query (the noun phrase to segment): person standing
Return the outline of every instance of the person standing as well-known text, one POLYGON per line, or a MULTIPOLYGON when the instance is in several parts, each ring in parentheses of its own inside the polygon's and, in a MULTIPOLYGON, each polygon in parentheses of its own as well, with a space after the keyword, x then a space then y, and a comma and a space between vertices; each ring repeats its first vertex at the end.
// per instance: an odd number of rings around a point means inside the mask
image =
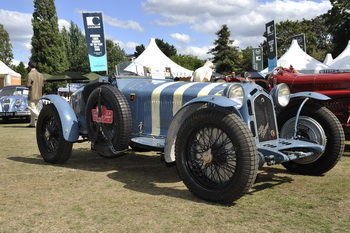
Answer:
POLYGON ((199 82, 207 82, 211 80, 213 65, 213 64, 211 61, 207 60, 205 64, 201 67, 195 70, 190 80, 190 81, 199 82))
POLYGON ((31 113, 31 117, 30 124, 26 127, 35 127, 35 119, 38 117, 39 113, 36 107, 37 104, 39 100, 42 96, 43 95, 44 81, 43 75, 36 70, 37 64, 38 63, 32 60, 28 62, 28 66, 29 72, 25 82, 25 86, 29 88, 28 101, 29 109, 31 113))

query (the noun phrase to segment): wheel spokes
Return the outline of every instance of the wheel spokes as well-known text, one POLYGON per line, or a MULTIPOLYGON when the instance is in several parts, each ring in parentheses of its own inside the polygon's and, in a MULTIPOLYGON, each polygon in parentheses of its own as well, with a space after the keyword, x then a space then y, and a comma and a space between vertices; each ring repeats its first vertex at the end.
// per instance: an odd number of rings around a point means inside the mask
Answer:
POLYGON ((57 150, 57 149, 59 145, 59 130, 57 122, 54 117, 48 116, 45 120, 43 126, 43 136, 44 142, 48 152, 51 153, 57 150))
POLYGON ((236 166, 236 156, 235 147, 233 143, 226 133, 221 129, 214 127, 203 127, 194 133, 190 141, 190 145, 188 157, 188 164, 193 172, 193 175, 204 184, 212 184, 220 186, 224 185, 231 179, 235 172, 236 166))

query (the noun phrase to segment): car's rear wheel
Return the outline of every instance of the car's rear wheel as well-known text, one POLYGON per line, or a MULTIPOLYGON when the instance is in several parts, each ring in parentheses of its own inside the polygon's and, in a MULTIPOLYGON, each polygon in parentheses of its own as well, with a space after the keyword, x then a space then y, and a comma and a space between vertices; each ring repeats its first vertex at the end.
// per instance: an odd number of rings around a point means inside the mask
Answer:
POLYGON ((214 202, 223 203, 231 203, 239 198, 249 190, 255 180, 258 167, 258 158, 257 149, 250 131, 244 122, 237 115, 227 111, 220 111, 208 108, 197 111, 187 118, 181 126, 178 133, 175 146, 176 158, 176 164, 180 176, 185 184, 194 195, 202 199, 214 202))
MULTIPOLYGON (((325 146, 325 151, 322 153, 289 162, 281 164, 290 171, 297 173, 311 175, 321 175, 334 167, 342 156, 345 145, 344 143, 345 139, 344 133, 340 122, 332 112, 326 108, 313 104, 306 104, 303 108, 300 115, 300 120, 298 121, 297 132, 297 136, 313 141, 325 146)), ((280 136, 286 138, 291 138, 295 123, 295 117, 290 117, 296 115, 298 106, 291 107, 293 108, 283 110, 278 117, 278 121, 280 132, 280 136)))
POLYGON ((54 163, 54 164, 66 162, 70 157, 72 148, 72 142, 67 141, 64 139, 61 121, 58 113, 56 108, 53 104, 49 104, 44 106, 39 115, 36 128, 36 134, 38 147, 41 154, 44 160, 49 163, 54 163))
POLYGON ((87 127, 89 138, 92 144, 92 149, 96 150, 101 156, 108 157, 120 157, 127 149, 130 141, 132 126, 132 120, 130 107, 124 95, 115 87, 108 85, 102 85, 94 90, 90 95, 87 102, 86 112, 87 120, 87 127))

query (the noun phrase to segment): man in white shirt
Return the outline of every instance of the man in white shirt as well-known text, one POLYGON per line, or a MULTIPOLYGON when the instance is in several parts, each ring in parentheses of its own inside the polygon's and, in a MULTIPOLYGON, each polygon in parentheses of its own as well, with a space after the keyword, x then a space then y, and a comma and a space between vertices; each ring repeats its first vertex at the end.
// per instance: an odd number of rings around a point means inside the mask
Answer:
POLYGON ((212 74, 213 63, 211 61, 207 60, 205 64, 201 67, 195 70, 190 80, 190 81, 199 82, 206 82, 210 81, 212 74))

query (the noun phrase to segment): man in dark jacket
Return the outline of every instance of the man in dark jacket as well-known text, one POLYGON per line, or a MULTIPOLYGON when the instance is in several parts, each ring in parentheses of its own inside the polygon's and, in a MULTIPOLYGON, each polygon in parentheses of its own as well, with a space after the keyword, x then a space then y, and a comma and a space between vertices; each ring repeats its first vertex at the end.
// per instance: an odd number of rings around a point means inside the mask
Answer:
POLYGON ((39 113, 36 107, 37 104, 39 100, 42 96, 43 95, 44 81, 43 75, 36 70, 37 64, 38 63, 32 60, 28 63, 28 66, 29 72, 25 84, 29 89, 28 100, 29 109, 31 113, 31 119, 30 123, 28 127, 35 127, 35 120, 38 116, 39 113))

